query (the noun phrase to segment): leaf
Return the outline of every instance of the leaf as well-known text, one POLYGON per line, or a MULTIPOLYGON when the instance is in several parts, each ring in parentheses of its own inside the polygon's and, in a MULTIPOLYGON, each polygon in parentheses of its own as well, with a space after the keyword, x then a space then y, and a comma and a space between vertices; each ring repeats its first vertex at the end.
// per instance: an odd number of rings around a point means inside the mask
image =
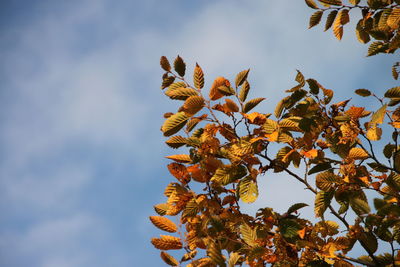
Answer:
POLYGON ((313 13, 311 17, 310 16, 309 25, 309 29, 319 24, 321 20, 323 13, 323 11, 315 11, 317 12, 313 13))
POLYGON ((185 102, 183 106, 183 110, 188 116, 192 116, 198 112, 204 107, 205 101, 203 97, 201 96, 190 96, 185 102))
POLYGON ((274 113, 275 117, 279 119, 283 111, 284 107, 284 103, 283 99, 279 101, 275 109, 274 113))
POLYGON ((320 163, 314 166, 314 167, 309 170, 308 175, 314 174, 322 171, 327 170, 332 168, 331 164, 328 162, 322 162, 324 163, 320 163))
POLYGON ((395 30, 395 29, 399 28, 400 24, 400 9, 398 8, 396 9, 390 9, 391 12, 390 13, 388 17, 386 22, 389 27, 395 30))
POLYGON ((181 87, 182 88, 177 88, 173 90, 166 90, 165 93, 168 97, 174 100, 185 100, 190 97, 193 96, 198 96, 198 95, 197 91, 191 88, 187 88, 181 87))
POLYGON ((327 18, 325 25, 325 27, 324 31, 326 31, 331 28, 331 27, 333 24, 338 13, 338 11, 336 10, 331 11, 328 15, 327 18))
POLYGON ((356 92, 355 93, 358 95, 363 96, 361 97, 366 97, 372 95, 372 94, 369 90, 365 89, 358 89, 354 91, 356 92))
POLYGON ((318 9, 318 7, 316 3, 315 4, 314 0, 305 0, 306 4, 311 8, 316 9, 318 9))
POLYGON ((383 153, 386 158, 390 159, 392 157, 393 153, 395 150, 396 146, 394 144, 390 144, 390 143, 386 145, 385 146, 383 150, 383 153))
POLYGON ((354 6, 359 4, 360 0, 349 0, 350 4, 354 5, 354 6))
POLYGON ((168 232, 173 233, 177 231, 177 227, 174 222, 165 217, 159 216, 151 216, 149 217, 154 226, 155 225, 158 228, 164 231, 168 232))
POLYGON ((244 102, 246 100, 248 93, 250 89, 250 84, 246 81, 248 80, 246 80, 241 87, 241 89, 239 93, 239 97, 240 101, 244 102))
POLYGON ((160 59, 160 64, 163 69, 168 72, 172 69, 171 68, 170 64, 168 60, 165 56, 162 56, 160 59))
POLYGON ((319 173, 316 177, 316 185, 319 189, 324 191, 328 191, 336 184, 340 183, 341 181, 340 177, 328 171, 329 172, 325 172, 319 173))
POLYGON ((305 79, 302 73, 298 70, 297 69, 297 74, 295 80, 296 81, 300 84, 298 85, 301 85, 302 88, 305 84, 305 79))
POLYGON ((304 203, 297 203, 293 205, 287 210, 287 212, 285 213, 290 214, 297 211, 298 210, 304 207, 309 206, 308 204, 304 203))
POLYGON ((199 206, 194 198, 187 202, 187 203, 182 213, 182 218, 191 217, 196 216, 199 210, 199 206))
POLYGON ((314 79, 307 79, 307 83, 308 83, 310 89, 310 93, 315 94, 313 95, 318 95, 319 91, 319 86, 318 82, 314 79))
POLYGON ((179 266, 179 263, 174 257, 163 251, 162 250, 160 256, 165 263, 171 266, 179 266))
POLYGON ((245 223, 244 223, 240 225, 240 232, 242 236, 242 239, 250 246, 254 246, 256 243, 256 239, 257 239, 256 235, 256 231, 251 228, 250 226, 245 223))
POLYGON ((295 220, 287 219, 283 219, 279 221, 279 230, 284 238, 286 240, 290 242, 299 237, 298 232, 298 231, 302 229, 302 228, 295 220))
POLYGON ((361 234, 359 238, 360 242, 361 242, 366 245, 366 247, 372 252, 370 253, 375 253, 378 247, 378 242, 376 238, 373 233, 369 232, 365 232, 361 234))
POLYGON ((239 73, 237 75, 235 79, 235 84, 236 88, 237 88, 243 84, 247 79, 249 71, 251 70, 249 69, 242 71, 239 73))
POLYGON ((183 163, 190 163, 192 161, 190 157, 190 155, 182 154, 178 154, 180 155, 176 155, 166 156, 166 158, 173 160, 176 162, 183 163))
POLYGON ((350 200, 350 205, 354 212, 358 215, 368 214, 370 212, 370 208, 367 201, 361 198, 357 197, 351 197, 350 200))
POLYGON ((320 2, 325 4, 332 5, 341 6, 342 4, 341 0, 317 0, 320 2))
POLYGON ((225 186, 235 181, 236 180, 241 178, 247 174, 247 172, 246 168, 242 165, 237 166, 233 166, 227 165, 229 166, 222 167, 217 169, 214 175, 211 179, 211 181, 215 181, 225 186))
POLYGON ((266 99, 264 98, 253 98, 255 99, 250 100, 244 104, 243 109, 243 113, 247 113, 255 107, 261 102, 266 99))
POLYGON ((221 86, 216 89, 223 95, 226 96, 230 96, 235 94, 235 92, 233 88, 231 87, 225 86, 221 86))
POLYGON ((194 71, 193 77, 194 85, 197 89, 202 89, 204 86, 204 74, 200 66, 196 63, 196 65, 194 71))
POLYGON ((167 167, 169 171, 174 177, 178 179, 181 183, 186 184, 190 181, 190 176, 187 169, 184 165, 179 163, 174 162, 169 164, 168 163, 167 167))
POLYGON ((387 103, 380 108, 373 114, 371 119, 370 124, 382 124, 384 120, 384 117, 386 113, 387 103))
POLYGON ((256 182, 249 176, 248 176, 244 178, 239 182, 237 190, 238 190, 238 194, 241 200, 246 203, 251 203, 255 201, 258 197, 258 187, 256 182))
POLYGON ((394 87, 390 89, 385 92, 384 97, 389 98, 400 98, 400 86, 396 87, 394 87))
POLYGON ((315 205, 314 210, 316 217, 322 217, 324 213, 328 207, 329 206, 334 194, 333 195, 333 191, 326 192, 324 191, 319 191, 316 196, 315 201, 315 205))
POLYGON ((178 55, 174 62, 174 68, 177 73, 182 77, 185 75, 186 67, 186 65, 182 58, 178 55))
POLYGON ((379 41, 374 41, 376 42, 371 43, 368 49, 368 50, 367 56, 372 56, 384 51, 385 50, 385 46, 383 42, 379 41))
POLYGON ((173 136, 169 139, 166 142, 166 144, 172 148, 178 148, 186 144, 187 140, 187 139, 183 137, 178 135, 179 136, 173 136))
POLYGON ((185 113, 186 112, 179 112, 169 117, 164 123, 161 129, 165 137, 166 136, 170 136, 176 133, 185 126, 186 123, 189 118, 185 113))
POLYGON ((357 24, 356 29, 356 35, 359 42, 365 44, 369 42, 370 41, 370 37, 367 31, 364 27, 364 22, 361 18, 357 24))
POLYGON ((177 237, 166 235, 160 235, 160 238, 153 238, 152 237, 151 242, 155 248, 162 250, 166 250, 181 249, 182 247, 181 239, 177 237))
POLYGON ((222 267, 226 267, 225 259, 224 258, 219 247, 214 241, 210 241, 207 247, 207 255, 211 258, 212 262, 222 267))
POLYGON ((366 137, 371 141, 377 141, 381 139, 382 133, 382 129, 376 126, 373 126, 367 130, 366 137))
POLYGON ((212 100, 216 100, 224 96, 223 95, 218 89, 221 86, 225 86, 230 87, 230 84, 228 80, 223 77, 217 77, 214 81, 211 87, 209 94, 209 98, 212 100))
POLYGON ((239 253, 235 252, 231 252, 230 255, 229 259, 228 264, 229 267, 234 267, 239 260, 241 256, 240 255, 239 253))
POLYGON ((362 160, 368 158, 369 156, 368 154, 364 149, 356 147, 354 147, 350 149, 348 156, 348 158, 356 160, 362 160))
POLYGON ((335 22, 333 26, 333 32, 335 37, 339 40, 341 40, 343 36, 343 27, 340 22, 340 18, 339 20, 338 17, 336 17, 335 22))
POLYGON ((166 203, 160 203, 162 204, 158 204, 154 206, 154 211, 155 209, 156 213, 162 216, 166 214, 168 209, 168 204, 166 203))
POLYGON ((392 75, 395 80, 397 80, 399 76, 400 70, 396 69, 399 67, 399 63, 397 63, 393 65, 392 68, 392 75))
POLYGON ((235 102, 230 99, 225 99, 226 105, 230 111, 231 112, 237 112, 239 111, 239 107, 237 106, 235 102))

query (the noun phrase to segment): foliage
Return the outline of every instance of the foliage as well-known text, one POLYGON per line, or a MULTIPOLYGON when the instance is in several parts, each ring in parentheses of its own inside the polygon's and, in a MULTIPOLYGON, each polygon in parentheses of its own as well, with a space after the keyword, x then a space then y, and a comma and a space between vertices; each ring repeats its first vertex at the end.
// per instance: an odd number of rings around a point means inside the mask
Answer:
MULTIPOLYGON (((232 82, 223 77, 216 77, 207 93, 204 89, 205 81, 203 70, 196 64, 193 75, 193 85, 185 78, 186 64, 179 55, 171 65, 165 56, 160 61, 164 73, 161 87, 168 98, 181 102, 177 112, 163 115, 166 119, 160 130, 169 138, 165 143, 172 148, 187 147, 186 153, 167 156, 171 161, 167 168, 176 180, 165 188, 166 202, 154 206, 157 216, 151 216, 150 220, 159 229, 176 235, 163 235, 150 241, 156 248, 162 250, 161 257, 166 264, 172 266, 236 266, 246 265, 253 266, 352 266, 358 264, 369 266, 393 266, 400 263, 400 250, 394 248, 400 245, 400 147, 398 143, 400 124, 400 87, 389 88, 381 97, 365 89, 355 90, 356 95, 377 100, 377 110, 368 111, 364 108, 351 105, 349 100, 332 103, 334 92, 311 78, 306 79, 299 70, 295 78, 296 84, 276 106, 273 114, 253 111, 266 99, 259 97, 250 99, 249 69, 239 72, 232 82), (246 215, 241 209, 240 203, 252 203, 258 198, 258 179, 265 173, 286 173, 315 195, 314 210, 318 220, 314 223, 298 215, 298 211, 310 204, 296 202, 282 215, 268 207, 259 209, 255 216, 246 215), (346 256, 358 241, 367 254, 356 259, 346 256), (386 241, 393 250, 377 256, 378 244, 386 241), (184 249, 184 256, 179 261, 165 251, 184 249), (324 220, 327 212, 331 213, 337 221, 324 220), (165 216, 175 216, 179 221, 178 225, 165 216), (369 191, 374 191, 377 197, 371 201, 369 191), (348 213, 355 213, 355 220, 349 221, 348 213), (384 140, 383 132, 392 136, 390 140, 384 140), (278 151, 274 156, 271 151, 278 151)), ((306 0, 306 4, 317 11, 311 16, 310 27, 316 26, 327 12, 325 31, 333 26, 334 35, 341 40, 344 26, 350 19, 349 13, 355 9, 361 10, 362 18, 357 22, 356 33, 359 40, 365 44, 374 39, 368 50, 369 56, 379 53, 394 53, 399 46, 400 5, 398 0, 367 0, 364 6, 357 0, 350 0, 347 6, 340 0, 319 0, 319 6, 314 0, 306 0)), ((393 75, 396 80, 398 63, 394 65, 393 75)))

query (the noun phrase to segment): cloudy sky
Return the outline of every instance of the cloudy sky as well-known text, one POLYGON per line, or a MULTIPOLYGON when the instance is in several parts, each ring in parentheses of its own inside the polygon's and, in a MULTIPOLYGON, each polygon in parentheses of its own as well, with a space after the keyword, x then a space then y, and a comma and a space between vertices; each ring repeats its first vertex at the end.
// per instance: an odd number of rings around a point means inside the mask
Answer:
MULTIPOLYGON (((151 206, 164 201, 162 193, 170 178, 165 167, 167 160, 162 157, 174 152, 165 147, 160 129, 163 112, 176 111, 177 105, 167 100, 160 90, 161 72, 158 63, 161 55, 173 58, 178 54, 186 60, 190 72, 198 61, 205 73, 207 87, 211 84, 214 78, 221 75, 232 79, 241 70, 251 68, 252 97, 266 97, 267 101, 257 109, 261 112, 270 112, 285 90, 294 85, 295 70, 299 69, 308 77, 315 78, 326 87, 336 89, 336 99, 353 97, 352 90, 365 87, 379 93, 395 85, 390 75, 390 68, 394 60, 390 55, 365 58, 367 48, 356 42, 352 26, 346 27, 344 41, 337 42, 331 33, 324 33, 321 28, 306 30, 311 10, 301 1, 284 0, 276 1, 203 0, 197 1, 172 0, 120 1, 104 0, 38 1, 7 0, 0 3, 0 147, 0 265, 16 267, 52 267, 161 266, 158 252, 151 245, 148 239, 161 233, 148 222, 148 215, 155 215, 151 206)), ((264 206, 273 206, 281 212, 295 202, 311 201, 312 197, 299 186, 285 187, 290 178, 281 175, 265 175, 261 181, 261 196, 254 207, 247 207, 250 212, 264 206)), ((312 208, 304 208, 304 216, 312 215, 312 208)), ((366 105, 359 98, 354 97, 354 103, 366 105)))

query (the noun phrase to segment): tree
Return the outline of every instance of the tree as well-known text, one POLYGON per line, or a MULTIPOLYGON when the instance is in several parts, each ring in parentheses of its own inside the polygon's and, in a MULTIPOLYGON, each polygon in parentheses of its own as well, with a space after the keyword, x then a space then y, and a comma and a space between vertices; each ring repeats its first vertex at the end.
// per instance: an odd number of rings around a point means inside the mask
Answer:
MULTIPOLYGON (((272 114, 251 111, 263 101, 262 97, 248 99, 250 85, 247 79, 250 70, 239 71, 233 83, 223 77, 216 78, 207 94, 204 89, 204 76, 201 68, 197 63, 193 75, 193 84, 185 78, 186 64, 179 55, 171 65, 166 57, 161 57, 161 66, 164 71, 162 86, 167 97, 183 102, 176 113, 166 113, 161 130, 168 139, 165 143, 172 148, 187 147, 188 153, 167 156, 172 162, 166 167, 176 179, 165 188, 166 202, 154 206, 158 216, 150 216, 151 222, 162 231, 179 234, 161 236, 150 241, 156 248, 162 250, 161 257, 166 264, 173 266, 244 266, 333 266, 352 266, 358 264, 369 266, 400 266, 400 148, 399 144, 400 112, 400 87, 389 88, 382 96, 365 89, 355 90, 356 95, 375 99, 377 104, 375 112, 351 105, 349 100, 331 104, 333 92, 311 78, 306 79, 299 70, 295 78, 297 85, 285 92, 289 94, 280 100, 272 114), (289 207, 283 215, 268 207, 259 209, 255 217, 243 213, 240 203, 253 203, 258 197, 258 177, 270 173, 283 172, 302 184, 315 196, 314 209, 318 221, 314 223, 298 215, 297 211, 310 204, 297 203, 289 207), (347 256, 357 241, 365 251, 365 255, 355 258, 347 256), (376 254, 378 243, 387 242, 392 249, 381 255, 376 254), (180 262, 165 251, 174 249, 185 250, 180 262), (179 227, 166 216, 178 216, 179 227), (334 220, 325 220, 326 213, 332 213, 334 220), (386 145, 375 145, 379 140, 386 145)), ((319 0, 319 6, 314 0, 305 0, 307 5, 316 10, 310 19, 310 27, 316 26, 327 12, 325 31, 333 26, 333 33, 340 40, 343 34, 343 27, 350 21, 349 11, 360 10, 362 15, 356 26, 356 34, 361 43, 367 43, 374 39, 369 46, 368 56, 384 53, 394 53, 400 45, 400 0, 369 0, 362 6, 359 0, 349 0, 348 6, 340 0, 319 0)), ((399 62, 393 66, 393 78, 397 79, 399 62)))

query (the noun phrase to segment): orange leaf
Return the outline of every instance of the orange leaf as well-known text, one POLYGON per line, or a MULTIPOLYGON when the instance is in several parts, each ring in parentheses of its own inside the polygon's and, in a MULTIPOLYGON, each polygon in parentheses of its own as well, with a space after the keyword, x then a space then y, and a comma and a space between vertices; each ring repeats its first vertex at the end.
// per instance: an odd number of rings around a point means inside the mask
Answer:
POLYGON ((218 87, 223 86, 231 87, 230 86, 230 84, 228 80, 223 77, 217 77, 214 81, 211 87, 209 94, 210 99, 212 100, 216 100, 224 96, 223 95, 218 91, 218 87))
POLYGON ((186 167, 184 165, 177 163, 174 162, 167 165, 168 169, 173 176, 178 179, 181 183, 186 184, 190 181, 190 176, 188 172, 186 167))
POLYGON ((301 153, 304 156, 308 158, 313 159, 318 155, 318 150, 316 149, 312 149, 308 151, 306 151, 302 150, 301 153))
POLYGON ((264 114, 261 114, 257 112, 252 112, 254 113, 247 114, 243 114, 244 118, 245 116, 251 124, 261 125, 265 123, 267 118, 266 117, 264 114))
POLYGON ((173 160, 177 162, 184 163, 188 163, 192 161, 189 155, 183 154, 178 154, 180 155, 176 155, 166 156, 166 158, 173 160))
POLYGON ((303 239, 304 239, 304 237, 306 233, 306 228, 304 228, 302 229, 297 232, 300 238, 303 239))

